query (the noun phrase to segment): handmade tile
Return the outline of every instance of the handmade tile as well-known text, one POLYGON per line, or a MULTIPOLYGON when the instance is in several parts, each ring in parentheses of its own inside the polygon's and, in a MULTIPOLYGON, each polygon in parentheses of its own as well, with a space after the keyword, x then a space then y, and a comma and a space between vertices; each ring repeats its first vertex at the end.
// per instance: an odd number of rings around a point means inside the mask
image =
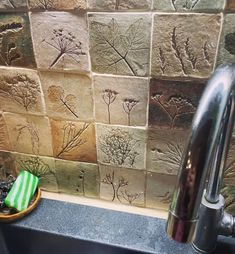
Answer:
POLYGON ((60 192, 68 193, 69 194, 80 195, 88 197, 99 197, 99 172, 97 164, 93 164, 76 162, 60 160, 56 160, 56 175, 60 192))
POLYGON ((53 141, 53 145, 54 157, 58 158, 63 159, 87 162, 97 162, 96 150, 95 133, 95 129, 94 124, 90 123, 65 121, 51 120, 52 135, 53 141))
POLYGON ((27 4, 26 0, 1 0, 0 5, 0 10, 4 10, 19 9, 25 9, 27 8, 27 4))
POLYGON ((188 77, 205 78, 209 77, 213 69, 221 23, 221 16, 213 14, 193 14, 189 15, 185 14, 156 14, 154 17, 153 38, 152 49, 152 69, 151 74, 154 76, 177 77, 188 77))
POLYGON ((21 113, 27 113, 42 114, 44 111, 43 106, 43 96, 42 92, 39 78, 37 72, 32 70, 19 68, 12 68, 0 67, 0 107, 3 111, 21 113))
POLYGON ((12 13, 0 13, 0 34, 1 32, 0 41, 0 65, 10 66, 31 67, 35 67, 35 63, 32 44, 30 33, 29 19, 27 13, 20 13, 16 14, 12 13))
POLYGON ((67 119, 72 120, 93 120, 93 98, 91 84, 91 80, 87 76, 81 75, 73 74, 45 72, 41 72, 40 75, 45 98, 47 112, 50 117, 55 117, 67 119))
POLYGON ((153 208, 160 208, 167 209, 171 201, 172 196, 177 179, 177 177, 172 175, 167 175, 154 173, 152 172, 148 172, 147 175, 147 182, 146 187, 147 185, 146 192, 146 207, 153 208))
POLYGON ((8 113, 4 113, 4 119, 5 119, 9 135, 11 146, 14 151, 22 153, 26 153, 38 155, 52 156, 52 151, 51 134, 49 125, 49 121, 47 117, 43 117, 28 115, 23 115, 8 113))
POLYGON ((10 175, 16 176, 17 175, 16 173, 15 166, 14 157, 11 153, 7 152, 0 151, 0 179, 4 179, 8 177, 10 175))
POLYGON ((30 17, 32 29, 32 34, 36 60, 39 68, 48 69, 70 70, 77 71, 88 71, 89 67, 88 60, 88 36, 85 16, 79 16, 75 14, 67 12, 38 12, 36 13, 32 13, 30 17))
POLYGON ((221 191, 221 194, 224 196, 225 200, 225 208, 226 212, 231 213, 234 217, 235 215, 235 186, 227 185, 223 186, 223 187, 221 191))
POLYGON ((42 190, 44 190, 56 192, 58 191, 58 187, 56 178, 55 173, 55 163, 54 158, 37 156, 31 156, 24 154, 20 154, 16 153, 18 154, 14 154, 15 161, 15 165, 17 174, 19 174, 21 170, 26 170, 34 175, 39 177, 40 181, 39 180, 39 185, 42 190))
POLYGON ((11 150, 10 144, 9 137, 7 130, 6 124, 2 114, 0 114, 0 150, 11 150))
POLYGON ((94 76, 95 102, 95 109, 96 121, 99 122, 111 124, 120 124, 124 125, 145 126, 147 118, 147 110, 149 83, 148 79, 138 78, 117 77, 94 76))
POLYGON ((164 127, 170 129, 187 129, 191 126, 191 122, 194 114, 198 105, 200 98, 206 84, 196 81, 187 82, 179 81, 166 81, 162 80, 152 79, 150 86, 149 125, 152 126, 162 128, 164 127))
POLYGON ((225 16, 223 28, 220 40, 220 44, 218 54, 217 65, 228 63, 235 63, 235 42, 234 44, 235 38, 235 25, 234 27, 235 19, 235 14, 227 14, 225 16))
POLYGON ((90 38, 90 49, 92 69, 95 72, 103 73, 120 74, 135 76, 144 76, 148 75, 150 38, 151 18, 150 14, 132 14, 134 15, 126 14, 89 14, 90 38))
POLYGON ((147 158, 147 170, 154 172, 168 174, 177 175, 183 154, 183 150, 187 140, 189 132, 184 130, 183 131, 179 130, 162 130, 150 129, 148 132, 147 158))
POLYGON ((230 146, 228 154, 224 171, 224 181, 226 184, 235 186, 235 138, 233 137, 232 137, 230 142, 230 146))
POLYGON ((86 8, 86 0, 71 0, 67 1, 61 0, 28 0, 29 2, 29 6, 31 10, 83 10, 83 12, 86 8))
POLYGON ((100 198, 102 199, 130 205, 139 206, 145 206, 145 192, 146 172, 138 170, 132 170, 121 168, 100 165, 100 198))
POLYGON ((226 8, 227 10, 231 10, 234 11, 235 9, 235 1, 233 0, 227 0, 227 4, 226 8))
POLYGON ((101 124, 96 124, 97 138, 97 149, 98 161, 103 164, 113 165, 115 166, 128 168, 145 169, 146 167, 146 130, 138 128, 134 128, 126 127, 105 125, 101 124))
POLYGON ((220 11, 224 9, 225 3, 226 0, 218 0, 214 1, 202 0, 163 0, 165 1, 159 0, 153 0, 153 8, 159 11, 176 11, 180 12, 184 11, 188 12, 192 11, 195 12, 202 12, 207 11, 211 12, 220 11))
POLYGON ((116 10, 114 11, 123 10, 134 10, 132 9, 139 10, 146 10, 150 9, 151 5, 151 1, 149 0, 88 0, 88 4, 90 9, 95 10, 101 10, 99 11, 106 10, 116 10))

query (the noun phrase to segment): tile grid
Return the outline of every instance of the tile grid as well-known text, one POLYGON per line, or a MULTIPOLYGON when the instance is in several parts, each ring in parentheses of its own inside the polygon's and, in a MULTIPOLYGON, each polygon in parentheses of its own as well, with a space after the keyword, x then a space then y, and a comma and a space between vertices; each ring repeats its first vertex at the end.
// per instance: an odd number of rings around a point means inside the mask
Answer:
MULTIPOLYGON (((150 124, 152 123, 145 122, 145 125, 141 128, 138 124, 138 128, 132 126, 131 128, 127 127, 123 127, 126 125, 122 122, 119 124, 112 125, 102 124, 105 122, 101 120, 98 126, 100 130, 100 134, 97 130, 97 124, 96 125, 96 134, 97 132, 96 138, 99 144, 98 136, 100 137, 101 135, 106 138, 102 145, 102 149, 98 149, 98 162, 100 157, 102 162, 98 164, 103 167, 107 168, 102 170, 98 174, 104 173, 104 177, 100 179, 100 184, 101 186, 100 191, 104 190, 104 186, 112 188, 103 194, 103 198, 110 200, 110 195, 115 195, 115 200, 118 202, 130 204, 135 205, 154 207, 161 205, 161 203, 166 204, 169 202, 171 189, 164 193, 155 193, 156 191, 153 187, 157 185, 163 187, 168 184, 166 179, 162 182, 157 183, 161 177, 167 176, 166 172, 162 174, 151 168, 145 167, 147 165, 141 166, 141 160, 136 163, 136 159, 140 154, 144 153, 146 157, 146 144, 147 140, 146 139, 150 136, 152 131, 154 132, 155 129, 158 129, 159 123, 150 124), (116 153, 109 153, 105 147, 111 139, 112 143, 116 140, 120 141, 121 140, 129 140, 131 146, 130 148, 135 150, 134 152, 127 155, 124 154, 125 157, 115 157, 116 153), (145 205, 146 197, 142 203, 135 203, 141 195, 140 193, 136 193, 140 187, 136 184, 135 180, 131 180, 130 184, 132 184, 131 190, 129 192, 125 188, 129 183, 125 178, 132 177, 130 176, 138 173, 136 172, 146 172, 147 174, 144 173, 141 177, 140 182, 144 182, 145 187, 141 187, 144 193, 144 196, 149 196, 149 201, 145 205), (160 176, 154 181, 152 181, 152 185, 147 185, 147 179, 151 182, 151 174, 155 174, 155 176, 160 176), (141 132, 142 129, 148 132, 148 137, 146 137, 146 133, 145 135, 137 132, 141 132), (103 149, 106 153, 99 152, 103 149), (107 169, 108 167, 108 172, 106 175, 105 173, 107 169), (146 190, 146 185, 148 188, 148 193, 146 190), (133 137, 137 137, 134 140, 133 144, 133 137), (137 139, 140 136, 142 140, 137 139), (120 175, 121 170, 124 173, 120 175), (139 170, 132 169, 130 168, 136 168, 139 170), (119 175, 118 179, 115 174, 119 175), (103 131, 106 129, 108 130, 107 132, 103 131), (147 128, 149 125, 149 131, 147 128), (108 164, 110 166, 104 166, 108 164), (149 177, 146 176, 149 175, 149 177)), ((94 77, 104 77, 104 80, 110 78, 111 79, 110 83, 112 86, 108 88, 113 88, 113 84, 119 81, 121 78, 128 79, 128 76, 122 75, 114 76, 112 72, 110 75, 104 74, 106 75, 99 74, 93 71, 89 71, 87 72, 83 72, 80 74, 85 74, 92 77, 91 78, 92 81, 90 85, 92 89, 92 98, 96 100, 95 95, 95 88, 94 77), (112 78, 115 80, 112 82, 112 78)), ((74 178, 78 177, 80 179, 79 183, 74 183, 80 191, 81 187, 83 190, 82 195, 86 195, 85 186, 83 185, 90 182, 90 180, 84 182, 85 176, 87 171, 81 175, 77 176, 77 172, 75 173, 68 172, 67 177, 74 178)), ((151 12, 137 12, 129 13, 127 14, 137 15, 146 15, 151 13, 151 30, 153 29, 154 21, 154 15, 160 16, 163 15, 171 15, 174 13, 168 13, 170 14, 158 12, 151 10, 151 12)), ((101 17, 110 15, 112 16, 125 15, 127 12, 122 13, 118 12, 111 12, 113 13, 105 12, 91 12, 88 9, 87 18, 90 14, 92 15, 96 15, 101 17)), ((151 120, 151 116, 148 116, 148 114, 151 114, 150 109, 148 110, 151 104, 150 96, 155 97, 151 94, 147 94, 147 101, 145 105, 146 111, 146 118, 151 120)), ((161 158, 162 155, 166 155, 166 151, 163 150, 157 147, 157 151, 160 155, 160 160, 164 161, 167 168, 169 161, 166 161, 166 158, 161 158)), ((165 126, 164 123, 164 115, 163 118, 163 122, 160 121, 160 126, 162 125, 166 133, 169 126, 165 118, 165 126)), ((134 108, 140 102, 133 102, 133 98, 124 98, 129 100, 125 101, 126 105, 130 106, 130 103, 138 103, 132 107, 134 108)), ((64 124, 63 129, 70 128, 68 133, 64 131, 64 135, 71 133, 72 130, 76 129, 75 123, 73 126, 66 127, 64 124)), ((93 56, 88 54, 90 53, 87 50, 88 70, 90 70, 91 66, 90 60, 93 56)), ((174 116, 175 112, 172 113, 172 105, 168 106, 169 111, 168 114, 168 118, 174 116)), ((54 73, 54 70, 52 71, 45 68, 41 68, 37 68, 40 73, 44 71, 54 73)), ((173 101, 175 104, 175 99, 178 103, 182 103, 182 101, 177 101, 177 98, 174 98, 174 94, 170 94, 167 98, 173 97, 173 101)), ((153 47, 152 42, 153 44, 153 34, 150 37, 150 52, 153 47)), ((192 78, 191 76, 190 80, 195 80, 196 83, 199 80, 205 80, 205 77, 201 78, 192 78)), ((107 91, 105 96, 111 96, 115 95, 113 91, 107 91)), ((71 169, 73 162, 65 161, 69 171, 73 171, 71 170, 69 164, 71 163, 71 169)), ((74 70, 70 71, 64 69, 63 72, 72 73, 78 73, 77 70, 75 72, 74 70)), ((153 78, 150 83, 150 86, 154 87, 156 82, 153 78)), ((179 120, 178 126, 183 126, 183 129, 188 129, 184 126, 184 122, 180 123, 179 120)), ((94 102, 92 113, 95 114, 96 107, 94 102)), ((184 78, 178 77, 177 76, 177 80, 183 80, 182 82, 184 85, 184 78)), ((92 197, 99 197, 99 191, 96 191, 96 194, 92 197)), ((120 81, 118 88, 124 86, 125 82, 122 84, 120 81)), ((167 105, 167 101, 164 101, 165 99, 163 95, 163 105, 167 105)), ((167 74, 166 76, 166 80, 171 80, 167 74)), ((190 121, 190 118, 185 120, 183 117, 182 121, 190 121)), ((162 102, 162 101, 158 102, 158 109, 162 102)), ((67 117, 63 117, 64 121, 72 119, 67 119, 67 117)), ((78 119, 73 119, 73 122, 76 123, 78 119)), ((56 92, 61 92, 61 90, 57 88, 56 92)), ((150 61, 149 69, 151 70, 151 60, 150 61)), ((169 184, 169 188, 172 188, 172 184, 173 183, 169 184)), ((90 162, 83 158, 80 160, 90 162)), ((123 145, 124 146, 127 144, 118 144, 119 146, 123 145)), ((130 110, 129 112, 129 116, 132 116, 130 110)), ((42 104, 45 103, 42 97, 42 104)), ((195 107, 194 104, 188 107, 195 107)), ((176 78, 172 78, 172 83, 176 78)), ((163 147, 167 143, 162 143, 163 147)), ((91 31, 89 27, 90 36, 91 35, 91 31)), ((149 57, 152 58, 152 52, 149 57)), ((120 95, 119 92, 115 98, 120 95)), ((218 47, 215 51, 217 54, 218 47)), ((114 105, 111 104, 109 109, 114 105)), ((43 115, 47 116, 48 112, 43 115)), ((62 132, 57 135, 61 136, 62 132)), ((175 15, 183 15, 183 13, 175 15)), ((134 26, 132 22, 130 26, 134 26)), ((69 99, 69 103, 73 104, 69 99)), ((74 158, 77 158, 77 153, 74 158)), ((150 77, 148 74, 148 81, 150 77)), ((47 14, 51 14, 48 11, 47 14)), ((57 12, 53 12, 52 15, 57 12)), ((156 96, 160 96, 157 93, 156 96)), ((149 146, 149 140, 148 142, 148 148, 149 146)), ((177 149, 178 143, 175 149, 177 149)), ((64 158, 68 160, 70 158, 64 158)), ((183 102, 185 102, 184 99, 183 97, 183 102)), ((187 100, 185 101, 190 104, 187 100)), ((96 116, 95 118, 93 114, 94 119, 96 119, 96 116)), ((59 69, 58 76, 60 72, 59 69)), ((138 78, 141 80, 143 78, 138 78)), ((158 100, 160 98, 156 97, 158 100)), ((171 136, 169 134, 169 139, 171 136)), ((145 158, 144 160, 142 162, 145 162, 145 158)), ((55 161, 60 161, 59 159, 55 161)), ((169 179, 171 176, 169 174, 169 179)), ((98 121, 96 120, 96 124, 98 121)), ((115 150, 115 146, 113 149, 115 150)), ((172 177, 174 177, 173 173, 172 177)), ((88 23, 88 17, 87 20, 88 23)), ((48 117, 51 118, 51 116, 48 117)), ((41 12, 36 12, 39 13, 41 12)), ((32 22, 31 25, 32 27, 32 22)), ((216 59, 216 54, 215 57, 216 59)), ((163 92, 164 94, 164 89, 163 92)), ((109 98, 111 97, 106 97, 109 98)), ((17 113, 20 114, 22 113, 17 113)), ((79 141, 82 142, 84 141, 79 141)), ((50 186, 50 181, 49 184, 50 186)), ((79 193, 82 194, 78 191, 79 193)))

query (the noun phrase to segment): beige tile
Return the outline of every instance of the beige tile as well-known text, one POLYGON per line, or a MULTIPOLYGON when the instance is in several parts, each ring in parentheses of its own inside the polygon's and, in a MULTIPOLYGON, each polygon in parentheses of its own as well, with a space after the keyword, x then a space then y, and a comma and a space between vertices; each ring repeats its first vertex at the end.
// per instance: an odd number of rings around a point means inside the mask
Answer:
POLYGON ((39 68, 50 69, 80 71, 89 71, 88 54, 88 34, 85 16, 78 15, 67 12, 38 12, 31 14, 30 18, 32 29, 32 35, 35 52, 36 61, 39 68))
POLYGON ((30 155, 16 153, 15 155, 14 153, 15 164, 17 173, 18 173, 23 170, 27 170, 28 171, 34 175, 39 177, 40 181, 39 182, 39 187, 43 190, 58 192, 58 188, 57 181, 55 175, 55 163, 54 158, 38 156, 28 156, 30 155))
POLYGON ((85 10, 86 8, 86 0, 71 0, 67 1, 61 0, 28 0, 30 9, 35 10, 85 10))
POLYGON ((6 122, 7 127, 12 148, 12 150, 17 152, 24 153, 34 154, 39 155, 52 156, 52 149, 51 134, 49 125, 49 121, 47 117, 43 117, 28 115, 23 115, 8 113, 4 113, 4 117, 6 122))
POLYGON ((0 112, 0 150, 11 150, 10 142, 8 133, 5 121, 2 114, 0 112))
POLYGON ((230 143, 230 146, 226 162, 226 164, 224 172, 224 182, 229 185, 235 186, 235 139, 233 136, 230 143))
POLYGON ((22 9, 26 9, 27 7, 27 1, 25 0, 1 0, 0 5, 0 10, 9 10, 22 9))
POLYGON ((100 165, 100 174, 101 174, 100 178, 101 182, 100 189, 100 198, 105 200, 112 201, 124 204, 132 205, 137 206, 145 206, 145 180, 146 172, 138 170, 131 170, 127 169, 108 166, 100 165))
POLYGON ((148 79, 137 78, 117 77, 94 76, 95 102, 95 109, 96 121, 99 122, 113 124, 129 125, 138 126, 145 126, 147 118, 147 110, 148 96, 149 84, 148 79))
POLYGON ((49 116, 52 117, 61 118, 71 120, 84 120, 89 121, 93 120, 93 99, 92 92, 91 81, 89 77, 83 75, 60 73, 44 72, 40 72, 40 76, 41 80, 46 103, 46 109, 49 116))
POLYGON ((188 77, 205 78, 209 77, 213 69, 218 42, 221 23, 221 16, 213 14, 156 14, 154 18, 152 52, 152 68, 151 72, 153 76, 176 77, 188 77))
POLYGON ((176 182, 177 178, 176 176, 160 174, 149 172, 147 173, 147 177, 146 202, 146 207, 152 208, 156 208, 161 209, 159 208, 167 209, 171 201, 172 196, 176 182))
POLYGON ((222 187, 221 194, 224 196, 225 200, 225 211, 232 214, 234 217, 235 215, 235 186, 230 185, 226 185, 222 187))
POLYGON ((0 107, 3 111, 21 113, 25 113, 42 114, 44 113, 43 104, 43 96, 39 79, 37 71, 27 69, 15 68, 0 67, 0 107))
POLYGON ((53 139, 53 143, 54 157, 62 159, 79 161, 88 162, 96 162, 97 160, 96 152, 95 131, 94 124, 90 123, 65 121, 51 120, 52 135, 53 139))
POLYGON ((177 175, 182 157, 184 148, 187 140, 189 131, 171 130, 162 130, 150 129, 148 132, 147 160, 147 167, 148 171, 156 172, 159 173, 177 175))
POLYGON ((97 147, 98 161, 103 164, 106 164, 120 167, 138 169, 146 169, 146 130, 138 128, 134 128, 126 127, 98 124, 96 125, 97 135, 97 147))
POLYGON ((16 173, 15 166, 14 155, 8 152, 0 151, 0 179, 4 179, 8 177, 10 175, 12 175, 16 177, 17 174, 16 173))
POLYGON ((60 193, 61 192, 75 195, 79 195, 88 197, 99 198, 99 174, 98 165, 96 164, 85 163, 68 161, 60 160, 56 160, 56 176, 58 183, 60 193))

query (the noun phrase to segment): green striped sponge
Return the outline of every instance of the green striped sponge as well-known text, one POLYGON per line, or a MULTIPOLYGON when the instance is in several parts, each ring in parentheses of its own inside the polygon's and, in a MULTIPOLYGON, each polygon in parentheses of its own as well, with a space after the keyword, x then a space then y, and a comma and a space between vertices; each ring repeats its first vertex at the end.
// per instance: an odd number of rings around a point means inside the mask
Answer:
POLYGON ((17 178, 10 191, 5 200, 5 204, 9 207, 14 208, 18 211, 24 211, 28 206, 37 188, 40 179, 27 171, 21 171, 21 172, 17 178))

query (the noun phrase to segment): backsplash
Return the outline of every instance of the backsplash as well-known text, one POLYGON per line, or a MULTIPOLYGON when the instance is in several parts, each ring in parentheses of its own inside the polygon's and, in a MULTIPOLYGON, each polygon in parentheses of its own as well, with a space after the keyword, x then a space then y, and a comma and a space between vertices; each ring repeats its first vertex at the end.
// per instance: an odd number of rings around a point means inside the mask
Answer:
MULTIPOLYGON (((41 188, 48 191, 65 193, 130 205, 153 208, 167 208, 170 201, 184 147, 192 119, 207 81, 218 64, 235 61, 235 1, 215 0, 87 0, 27 0, 1 0, 0 5, 0 171, 0 176, 4 177, 11 173, 15 175, 24 169, 41 176, 41 188)), ((222 190, 225 195, 228 209, 235 212, 233 202, 235 198, 235 138, 233 138, 225 172, 225 184, 222 190)))

